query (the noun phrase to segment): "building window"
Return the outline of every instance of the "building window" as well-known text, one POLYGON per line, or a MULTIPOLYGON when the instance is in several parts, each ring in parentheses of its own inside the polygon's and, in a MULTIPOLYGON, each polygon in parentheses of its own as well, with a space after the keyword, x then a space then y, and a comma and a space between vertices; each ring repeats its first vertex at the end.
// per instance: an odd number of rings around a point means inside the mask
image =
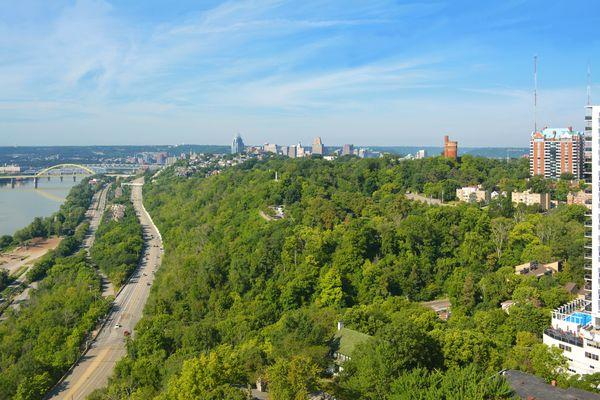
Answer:
POLYGON ((600 349, 600 344, 597 343, 592 341, 588 341, 587 344, 590 347, 597 348, 595 349, 600 349))
POLYGON ((559 344, 559 347, 561 350, 570 352, 573 349, 570 346, 564 345, 563 344, 559 344))
POLYGON ((600 358, 598 355, 587 352, 585 352, 585 357, 592 359, 596 361, 598 361, 600 358))

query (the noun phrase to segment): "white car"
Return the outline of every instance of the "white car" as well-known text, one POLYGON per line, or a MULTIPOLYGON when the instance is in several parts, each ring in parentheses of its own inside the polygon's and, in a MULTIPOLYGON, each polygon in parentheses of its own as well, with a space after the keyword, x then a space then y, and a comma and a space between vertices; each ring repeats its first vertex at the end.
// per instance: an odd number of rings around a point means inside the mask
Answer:
POLYGON ((122 325, 118 323, 115 325, 115 329, 117 329, 121 327, 122 325))

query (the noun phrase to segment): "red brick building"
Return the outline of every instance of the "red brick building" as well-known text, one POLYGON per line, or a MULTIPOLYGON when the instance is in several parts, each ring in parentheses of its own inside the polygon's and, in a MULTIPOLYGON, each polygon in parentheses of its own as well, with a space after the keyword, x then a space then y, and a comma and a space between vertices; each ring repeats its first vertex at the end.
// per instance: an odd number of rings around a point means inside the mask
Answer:
POLYGON ((559 178, 563 173, 571 173, 576 179, 583 178, 583 165, 584 161, 583 157, 584 141, 583 135, 570 128, 546 128, 539 132, 535 132, 532 136, 530 142, 530 173, 532 176, 537 175, 541 175, 547 178, 559 178))

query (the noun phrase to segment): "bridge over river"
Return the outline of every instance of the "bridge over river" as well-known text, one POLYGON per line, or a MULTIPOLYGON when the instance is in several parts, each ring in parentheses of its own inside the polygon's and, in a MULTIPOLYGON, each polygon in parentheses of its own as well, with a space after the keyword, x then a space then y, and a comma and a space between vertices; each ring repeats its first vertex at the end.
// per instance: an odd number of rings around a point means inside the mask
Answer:
POLYGON ((34 173, 29 174, 9 175, 0 175, 0 180, 10 180, 11 187, 15 188, 15 183, 20 180, 34 180, 34 185, 37 190, 40 180, 45 178, 49 180, 52 178, 59 178, 61 181, 65 178, 72 178, 74 182, 79 177, 85 177, 100 174, 104 174, 108 171, 118 171, 129 172, 124 174, 107 174, 113 176, 132 176, 139 168, 138 166, 125 164, 111 164, 85 165, 69 163, 64 163, 51 166, 34 173))

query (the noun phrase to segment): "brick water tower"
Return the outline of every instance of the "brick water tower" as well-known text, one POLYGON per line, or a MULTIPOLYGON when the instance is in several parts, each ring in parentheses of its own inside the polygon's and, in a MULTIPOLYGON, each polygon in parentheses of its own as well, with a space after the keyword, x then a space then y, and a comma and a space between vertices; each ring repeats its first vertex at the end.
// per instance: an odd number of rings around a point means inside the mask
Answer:
POLYGON ((449 158, 455 160, 457 159, 458 149, 458 142, 456 141, 450 141, 448 135, 444 135, 444 148, 443 155, 445 158, 449 158))

